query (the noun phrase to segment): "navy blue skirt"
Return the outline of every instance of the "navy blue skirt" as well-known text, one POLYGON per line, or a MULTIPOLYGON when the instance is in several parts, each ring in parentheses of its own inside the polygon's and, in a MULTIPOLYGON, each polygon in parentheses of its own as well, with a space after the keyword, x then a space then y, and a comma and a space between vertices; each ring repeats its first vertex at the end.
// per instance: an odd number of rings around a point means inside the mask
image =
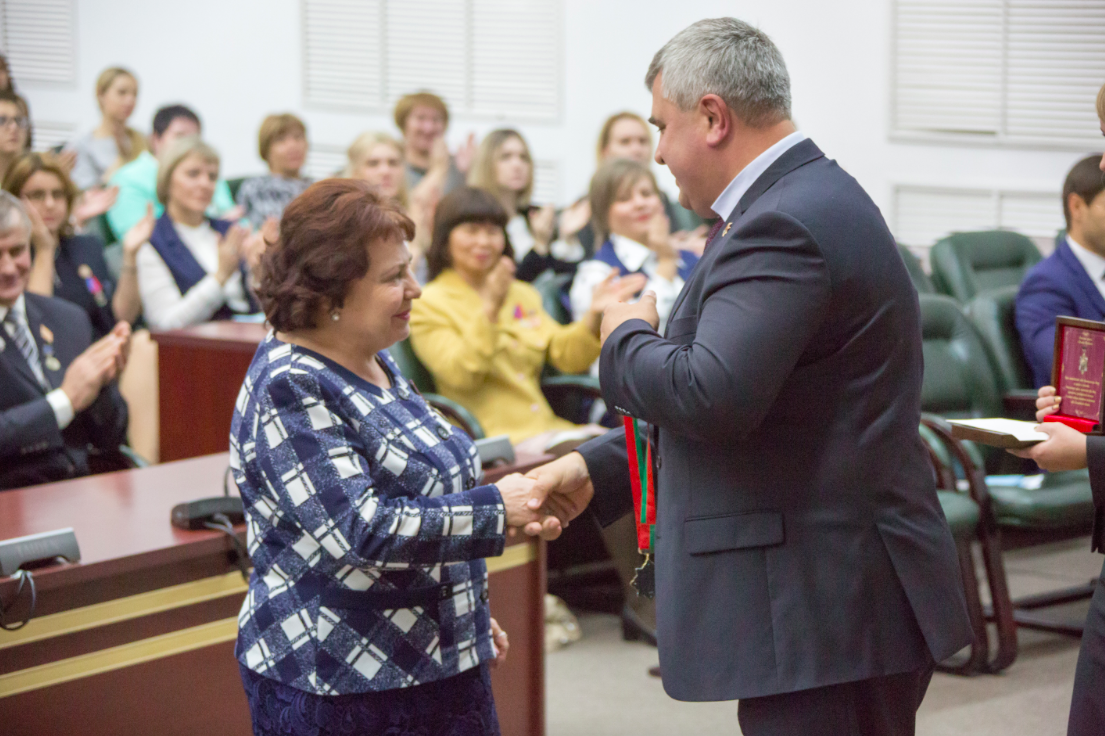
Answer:
POLYGON ((255 736, 328 736, 339 734, 365 736, 498 736, 500 731, 494 705, 488 665, 484 663, 478 667, 442 680, 408 688, 343 696, 323 696, 303 691, 260 675, 241 665, 240 670, 250 709, 255 736))

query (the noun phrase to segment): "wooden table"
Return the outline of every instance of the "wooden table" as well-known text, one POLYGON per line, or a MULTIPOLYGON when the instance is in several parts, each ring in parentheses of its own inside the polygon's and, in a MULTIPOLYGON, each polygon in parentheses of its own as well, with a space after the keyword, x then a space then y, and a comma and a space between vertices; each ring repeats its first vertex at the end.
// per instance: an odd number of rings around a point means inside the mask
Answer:
POLYGON ((258 346, 269 330, 263 324, 217 321, 180 329, 150 333, 158 345, 160 436, 160 457, 162 461, 179 460, 227 451, 233 410, 240 389, 258 346))
MULTIPOLYGON (((179 502, 221 493, 229 456, 224 454, 0 493, 0 540, 72 526, 83 554, 80 564, 59 564, 34 571, 39 597, 34 619, 19 632, 0 631, 0 733, 25 736, 73 734, 80 736, 230 734, 251 734, 247 707, 233 652, 238 613, 246 587, 234 562, 231 541, 217 532, 177 530, 169 524, 170 509, 179 502)), ((545 554, 543 543, 515 539, 501 557, 488 559, 493 613, 512 637, 509 662, 493 674, 493 687, 505 736, 544 734, 543 610, 545 554)), ((546 461, 543 457, 508 468, 488 470, 487 480, 546 461)), ((15 582, 0 582, 0 600, 9 605, 14 598, 15 582)))

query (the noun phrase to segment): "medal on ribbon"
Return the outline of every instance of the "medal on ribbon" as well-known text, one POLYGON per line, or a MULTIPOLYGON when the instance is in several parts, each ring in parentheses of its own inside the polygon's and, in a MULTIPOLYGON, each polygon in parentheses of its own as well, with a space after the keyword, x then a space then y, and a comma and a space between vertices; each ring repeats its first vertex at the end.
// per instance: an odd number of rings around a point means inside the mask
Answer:
POLYGON ((654 530, 656 518, 655 486, 652 467, 651 448, 636 419, 627 415, 623 415, 629 464, 630 480, 634 504, 638 546, 639 552, 644 555, 644 563, 637 569, 632 584, 639 595, 652 599, 655 595, 654 540, 654 530))

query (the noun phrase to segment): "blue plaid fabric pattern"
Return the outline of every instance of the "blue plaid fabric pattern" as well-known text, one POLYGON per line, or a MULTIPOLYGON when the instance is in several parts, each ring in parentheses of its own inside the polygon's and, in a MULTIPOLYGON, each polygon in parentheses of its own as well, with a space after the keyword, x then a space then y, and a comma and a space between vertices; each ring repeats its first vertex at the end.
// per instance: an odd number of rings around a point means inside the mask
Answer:
POLYGON ((271 332, 255 355, 237 401, 231 429, 230 464, 245 505, 249 551, 254 567, 239 619, 237 659, 253 672, 318 695, 343 695, 401 688, 447 678, 495 657, 490 634, 485 557, 501 555, 505 542, 505 510, 497 487, 476 485, 482 472, 473 442, 429 407, 405 379, 386 352, 380 355, 393 377, 392 389, 381 389, 316 353, 279 341, 271 332), (440 594, 431 602, 401 599, 425 591, 440 594), (393 608, 360 604, 369 600, 398 601, 393 608))

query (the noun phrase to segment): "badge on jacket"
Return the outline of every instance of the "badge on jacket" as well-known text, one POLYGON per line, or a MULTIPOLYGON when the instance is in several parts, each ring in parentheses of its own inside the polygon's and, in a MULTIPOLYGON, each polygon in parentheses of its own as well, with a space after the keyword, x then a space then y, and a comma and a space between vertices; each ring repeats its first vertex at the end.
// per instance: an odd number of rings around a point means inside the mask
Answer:
POLYGON ((97 278, 91 268, 87 264, 83 264, 78 267, 78 274, 85 282, 86 288, 93 297, 98 307, 104 307, 107 302, 103 287, 101 283, 97 278))
POLYGON ((40 335, 44 342, 49 345, 53 343, 54 339, 54 335, 52 331, 43 323, 40 327, 40 335))

